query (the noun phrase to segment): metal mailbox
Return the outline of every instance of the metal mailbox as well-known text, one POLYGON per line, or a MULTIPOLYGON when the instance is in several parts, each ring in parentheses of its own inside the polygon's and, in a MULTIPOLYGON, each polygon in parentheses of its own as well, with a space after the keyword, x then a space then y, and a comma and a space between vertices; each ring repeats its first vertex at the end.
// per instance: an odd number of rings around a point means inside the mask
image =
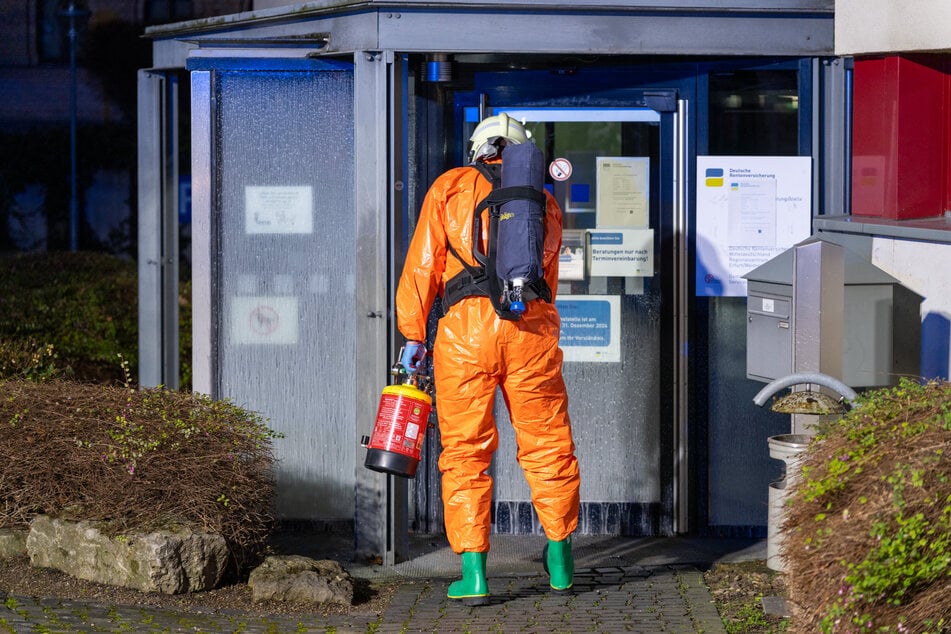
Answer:
POLYGON ((747 377, 768 381, 789 374, 792 367, 792 349, 793 345, 791 323, 791 296, 784 296, 782 288, 770 289, 767 284, 758 284, 754 292, 750 283, 747 308, 747 377), (762 351, 769 351, 768 355, 762 351))
MULTIPOLYGON (((844 249, 844 305, 842 381, 853 388, 883 387, 897 384, 900 376, 919 376, 921 323, 920 308, 922 297, 904 286, 895 278, 852 251, 844 249)), ((747 324, 747 378, 767 382, 793 373, 793 349, 797 335, 793 307, 793 249, 789 249, 745 275, 748 283, 747 324)), ((797 333, 801 337, 810 333, 797 333)))

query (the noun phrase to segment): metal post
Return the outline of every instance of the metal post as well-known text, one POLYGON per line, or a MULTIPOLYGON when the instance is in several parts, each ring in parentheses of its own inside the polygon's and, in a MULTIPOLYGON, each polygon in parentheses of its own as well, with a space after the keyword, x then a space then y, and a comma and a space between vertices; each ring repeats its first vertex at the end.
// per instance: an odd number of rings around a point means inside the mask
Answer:
POLYGON ((66 11, 58 12, 58 17, 66 19, 68 26, 69 59, 70 73, 70 184, 71 188, 70 197, 70 251, 78 250, 79 217, 78 202, 77 171, 77 68, 76 58, 79 25, 77 20, 86 20, 90 14, 90 10, 76 7, 76 3, 71 1, 66 11))
POLYGON ((76 155, 77 101, 76 54, 76 42, 77 38, 76 21, 77 14, 74 2, 70 2, 67 14, 69 25, 68 37, 69 41, 70 87, 70 182, 71 187, 70 198, 70 251, 78 251, 78 212, 77 189, 77 159, 76 155))

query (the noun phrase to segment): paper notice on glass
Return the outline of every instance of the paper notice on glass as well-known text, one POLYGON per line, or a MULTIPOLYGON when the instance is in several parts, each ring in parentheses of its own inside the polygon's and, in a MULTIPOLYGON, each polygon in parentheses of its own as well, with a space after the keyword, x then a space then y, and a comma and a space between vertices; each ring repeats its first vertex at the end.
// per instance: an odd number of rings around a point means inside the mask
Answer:
POLYGON ((245 191, 245 229, 247 234, 308 234, 313 232, 313 188, 309 186, 246 186, 245 191))
POLYGON ((776 219, 776 178, 771 178, 737 180, 729 184, 729 243, 736 246, 762 246, 773 247, 776 243, 777 224, 776 219))
POLYGON ((561 320, 561 328, 559 342, 565 362, 620 362, 620 297, 615 295, 607 296, 588 295, 584 296, 563 296, 556 298, 556 304, 561 320))
POLYGON ((651 277, 654 273, 654 257, 653 253, 654 233, 652 229, 598 229, 588 231, 589 238, 588 269, 591 276, 620 277, 651 277))
POLYGON ((585 279, 585 258, 584 247, 585 243, 584 230, 563 230, 562 247, 559 256, 559 280, 575 281, 585 279))
POLYGON ((746 296, 746 280, 742 276, 811 235, 812 170, 811 157, 729 156, 697 156, 696 187, 696 292, 698 296, 746 296))
POLYGON ((596 220, 598 228, 619 227, 647 227, 649 220, 649 157, 597 157, 597 173, 596 220))

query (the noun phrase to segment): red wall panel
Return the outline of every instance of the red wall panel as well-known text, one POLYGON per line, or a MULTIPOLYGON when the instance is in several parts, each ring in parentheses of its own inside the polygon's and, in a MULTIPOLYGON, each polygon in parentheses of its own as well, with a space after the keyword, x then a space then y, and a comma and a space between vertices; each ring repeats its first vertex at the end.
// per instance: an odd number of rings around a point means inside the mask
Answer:
POLYGON ((951 88, 949 55, 917 55, 913 56, 891 56, 859 59, 855 61, 853 115, 852 214, 858 216, 872 216, 899 220, 939 216, 948 209, 951 198, 951 178, 949 174, 949 149, 951 145, 951 88))

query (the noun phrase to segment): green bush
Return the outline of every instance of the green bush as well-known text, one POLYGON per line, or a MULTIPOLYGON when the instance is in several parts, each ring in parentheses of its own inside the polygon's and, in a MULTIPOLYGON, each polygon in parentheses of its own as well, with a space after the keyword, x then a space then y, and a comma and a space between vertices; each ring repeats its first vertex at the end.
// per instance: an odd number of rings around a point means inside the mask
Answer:
POLYGON ((179 369, 180 381, 179 390, 192 390, 192 365, 191 361, 192 341, 192 326, 191 293, 192 285, 190 280, 182 280, 179 284, 179 369))
POLYGON ((0 297, 0 341, 35 342, 42 347, 51 346, 60 368, 70 372, 78 379, 121 382, 124 377, 118 361, 120 354, 132 364, 131 370, 134 374, 137 357, 138 331, 137 273, 135 263, 104 254, 82 252, 26 254, 0 258, 0 276, 4 281, 4 290, 0 297))
POLYGON ((904 379, 898 387, 874 391, 860 398, 851 412, 820 431, 803 456, 801 477, 791 491, 791 502, 784 526, 784 552, 786 556, 789 596, 797 609, 792 624, 797 632, 860 632, 936 633, 951 631, 951 459, 951 384, 934 382, 922 385, 904 379))
POLYGON ((138 334, 137 270, 134 262, 99 253, 69 252, 0 257, 4 291, 0 296, 0 527, 26 527, 35 514, 45 514, 99 522, 115 534, 182 524, 221 534, 228 541, 238 569, 258 558, 272 529, 272 432, 260 417, 229 403, 190 393, 190 283, 183 282, 180 297, 182 391, 132 388, 138 334))
MULTIPOLYGON (((0 257, 0 276, 4 281, 4 290, 0 297, 0 378, 39 378, 60 374, 79 381, 125 383, 126 376, 118 360, 120 356, 126 360, 133 378, 137 371, 138 337, 138 294, 137 267, 134 262, 106 254, 83 252, 40 253, 0 257)), ((183 279, 179 286, 179 328, 180 390, 191 390, 191 282, 183 279)))

